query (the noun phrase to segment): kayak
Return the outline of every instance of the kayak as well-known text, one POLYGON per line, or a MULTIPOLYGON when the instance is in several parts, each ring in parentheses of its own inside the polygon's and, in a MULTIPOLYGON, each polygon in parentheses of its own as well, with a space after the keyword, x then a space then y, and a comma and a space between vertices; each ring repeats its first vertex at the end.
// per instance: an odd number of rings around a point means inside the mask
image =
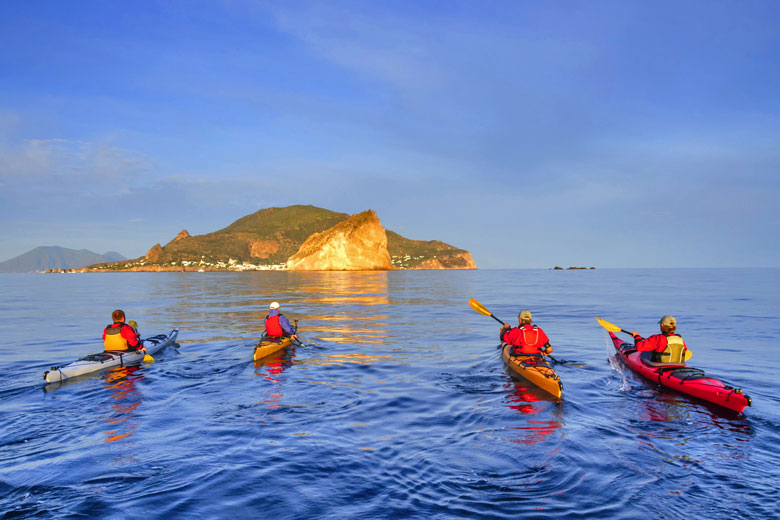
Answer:
MULTIPOLYGON (((58 382, 70 378, 83 375, 113 367, 119 367, 138 364, 143 360, 145 353, 134 351, 106 351, 89 355, 71 363, 52 367, 43 374, 43 379, 48 383, 58 382)), ((143 339, 142 342, 149 355, 153 355, 166 347, 175 343, 179 330, 174 328, 171 332, 143 339)))
POLYGON ((256 361, 271 355, 289 346, 292 342, 292 337, 269 337, 264 334, 257 343, 254 349, 253 360, 256 361))
POLYGON ((684 363, 657 363, 650 361, 650 352, 639 352, 633 344, 625 342, 612 332, 608 332, 619 355, 630 368, 647 379, 671 389, 726 408, 741 413, 745 407, 753 405, 751 398, 743 393, 742 389, 736 388, 719 380, 706 375, 704 371, 696 368, 690 367, 684 363))
POLYGON ((548 361, 541 355, 527 355, 515 356, 511 355, 512 345, 502 344, 502 358, 511 371, 527 380, 553 396, 560 399, 562 395, 563 386, 559 377, 553 369, 548 361))

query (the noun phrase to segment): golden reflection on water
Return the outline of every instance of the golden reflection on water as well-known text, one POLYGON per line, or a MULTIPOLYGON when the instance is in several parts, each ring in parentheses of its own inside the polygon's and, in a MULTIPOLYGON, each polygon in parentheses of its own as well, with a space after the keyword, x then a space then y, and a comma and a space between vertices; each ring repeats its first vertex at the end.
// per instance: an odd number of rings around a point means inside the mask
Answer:
POLYGON ((141 375, 135 376, 134 373, 139 370, 140 366, 131 366, 127 367, 113 367, 107 372, 104 384, 111 394, 110 414, 104 414, 103 419, 109 424, 111 429, 105 431, 106 438, 103 442, 110 443, 131 437, 138 425, 136 411, 142 402, 141 395, 136 386, 136 381, 144 379, 141 375))
POLYGON ((369 305, 386 305, 390 303, 388 295, 388 272, 384 271, 369 272, 326 272, 314 273, 316 277, 307 277, 309 283, 303 283, 300 289, 306 295, 298 301, 308 303, 338 305, 352 304, 369 305))
POLYGON ((322 366, 329 365, 344 366, 348 364, 353 364, 370 365, 384 359, 392 357, 391 355, 371 355, 354 353, 356 354, 344 354, 322 355, 315 357, 311 357, 299 362, 299 364, 306 365, 315 365, 322 366))
POLYGON ((385 313, 375 312, 371 308, 378 305, 389 305, 388 288, 388 273, 384 271, 379 272, 333 273, 322 273, 303 288, 307 293, 298 301, 326 310, 330 307, 357 306, 358 310, 351 312, 321 312, 307 316, 307 320, 316 323, 316 331, 332 341, 369 344, 380 342, 388 337, 390 317, 385 313))
MULTIPOLYGON (((282 312, 291 322, 298 318, 302 334, 334 341, 364 343, 377 343, 387 339, 389 315, 380 308, 391 303, 389 292, 389 273, 385 271, 365 272, 269 272, 246 273, 209 273, 203 274, 183 273, 172 282, 160 296, 161 305, 148 309, 148 321, 174 326, 199 335, 199 341, 241 341, 249 337, 258 337, 262 334, 269 303, 276 300, 280 303, 282 312), (210 337, 211 330, 223 331, 219 337, 210 337), (173 289, 180 297, 173 300, 168 295, 173 289)), ((189 342, 184 333, 183 343, 189 342)), ((154 299, 153 289, 150 298, 154 299)))

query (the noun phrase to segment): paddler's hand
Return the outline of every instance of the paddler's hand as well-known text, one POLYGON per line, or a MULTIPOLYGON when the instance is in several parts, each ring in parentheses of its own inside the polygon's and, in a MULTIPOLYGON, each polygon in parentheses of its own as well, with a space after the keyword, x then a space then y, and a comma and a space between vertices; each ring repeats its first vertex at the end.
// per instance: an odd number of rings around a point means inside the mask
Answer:
POLYGON ((502 329, 509 329, 512 327, 508 324, 504 323, 502 327, 502 329))
POLYGON ((290 336, 292 340, 297 340, 297 336, 298 335, 294 334, 290 336))
POLYGON ((637 333, 639 332, 634 331, 630 331, 630 335, 635 338, 640 335, 637 333))

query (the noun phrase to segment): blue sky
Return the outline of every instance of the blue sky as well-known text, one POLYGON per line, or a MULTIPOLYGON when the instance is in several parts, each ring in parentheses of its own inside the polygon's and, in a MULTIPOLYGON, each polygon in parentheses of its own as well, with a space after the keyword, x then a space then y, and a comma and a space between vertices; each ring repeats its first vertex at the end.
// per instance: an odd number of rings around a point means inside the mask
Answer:
POLYGON ((602 2, 468 1, 402 2, 105 1, 0 2, 0 261, 45 244, 139 257, 157 242, 165 244, 183 228, 196 235, 213 231, 264 207, 310 204, 349 214, 374 208, 385 226, 413 239, 439 239, 471 251, 481 268, 545 268, 554 266, 665 267, 780 266, 780 30, 780 3, 769 1, 602 2))

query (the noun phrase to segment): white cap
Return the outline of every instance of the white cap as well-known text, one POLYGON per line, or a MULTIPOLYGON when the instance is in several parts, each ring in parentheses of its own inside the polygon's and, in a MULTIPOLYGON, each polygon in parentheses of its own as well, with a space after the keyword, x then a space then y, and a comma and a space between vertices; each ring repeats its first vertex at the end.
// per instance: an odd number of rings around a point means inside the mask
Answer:
POLYGON ((274 309, 278 309, 280 308, 280 304, 277 302, 273 302, 269 305, 269 309, 273 310, 274 309))

